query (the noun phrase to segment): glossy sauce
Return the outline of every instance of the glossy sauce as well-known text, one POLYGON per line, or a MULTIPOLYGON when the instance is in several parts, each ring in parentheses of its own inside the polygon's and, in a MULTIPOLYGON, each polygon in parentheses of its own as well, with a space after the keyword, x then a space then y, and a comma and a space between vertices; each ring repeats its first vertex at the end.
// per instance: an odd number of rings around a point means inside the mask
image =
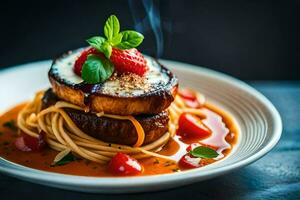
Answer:
MULTIPOLYGON (((160 154, 170 156, 170 160, 167 160, 153 157, 139 160, 140 164, 145 168, 141 175, 150 175, 172 173, 182 170, 177 164, 177 162, 182 156, 186 154, 186 147, 191 143, 198 142, 203 145, 213 147, 220 155, 215 159, 202 159, 202 164, 205 165, 215 162, 223 158, 229 154, 237 139, 237 129, 230 116, 211 105, 207 105, 202 109, 208 117, 202 122, 213 131, 211 136, 200 141, 183 141, 179 136, 175 136, 174 139, 170 140, 161 151, 160 154)), ((17 131, 14 127, 10 128, 4 125, 7 122, 16 121, 18 113, 23 106, 23 104, 15 107, 0 117, 0 156, 5 159, 21 165, 36 169, 53 172, 76 175, 105 177, 114 175, 108 172, 107 166, 82 159, 77 160, 62 166, 52 166, 52 161, 58 152, 51 149, 47 148, 40 152, 24 152, 17 150, 14 144, 15 139, 18 137, 17 131)))

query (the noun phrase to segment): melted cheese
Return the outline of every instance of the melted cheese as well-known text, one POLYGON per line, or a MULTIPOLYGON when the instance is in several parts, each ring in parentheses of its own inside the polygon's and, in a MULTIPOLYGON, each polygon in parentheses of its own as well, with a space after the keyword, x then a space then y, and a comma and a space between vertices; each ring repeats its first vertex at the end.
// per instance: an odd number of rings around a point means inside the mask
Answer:
MULTIPOLYGON (((170 78, 167 74, 161 72, 161 68, 159 64, 155 60, 151 58, 146 56, 147 66, 148 64, 149 69, 144 76, 142 85, 139 87, 132 87, 124 89, 121 82, 120 78, 118 77, 112 80, 108 79, 101 87, 101 92, 105 94, 109 94, 127 97, 133 96, 142 95, 148 92, 154 91, 164 86, 168 83, 170 78)), ((81 51, 77 51, 61 59, 56 60, 55 64, 52 67, 52 72, 57 75, 68 84, 73 85, 79 84, 83 82, 82 78, 78 76, 74 73, 73 68, 75 61, 79 55, 80 55, 81 51)))

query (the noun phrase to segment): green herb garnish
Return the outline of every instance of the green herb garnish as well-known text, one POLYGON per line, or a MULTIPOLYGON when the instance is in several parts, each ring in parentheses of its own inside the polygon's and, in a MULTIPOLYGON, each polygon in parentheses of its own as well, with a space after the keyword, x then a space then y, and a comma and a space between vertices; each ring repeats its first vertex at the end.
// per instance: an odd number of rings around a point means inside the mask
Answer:
POLYGON ((127 30, 129 31, 124 31, 120 34, 122 34, 122 39, 120 43, 116 44, 116 48, 117 47, 121 49, 128 49, 133 48, 139 46, 142 42, 144 38, 143 35, 135 31, 133 31, 127 30))
POLYGON ((4 141, 3 144, 5 146, 9 145, 11 143, 7 141, 4 141))
POLYGON ((89 83, 95 83, 102 82, 109 78, 112 74, 114 69, 114 67, 110 61, 106 59, 102 59, 95 55, 89 55, 83 66, 82 71, 82 77, 84 80, 88 80, 89 83))
POLYGON ((109 59, 112 53, 112 48, 118 48, 123 50, 138 47, 142 42, 145 36, 135 31, 131 30, 127 30, 120 32, 120 24, 118 19, 115 15, 111 15, 107 20, 104 27, 104 37, 98 36, 91 37, 87 40, 88 44, 104 54, 106 58, 100 58, 96 56, 91 57, 89 56, 85 62, 82 69, 82 79, 86 82, 90 84, 98 83, 103 82, 109 78, 112 74, 114 70, 113 64, 111 63, 109 59))
POLYGON ((156 160, 152 163, 156 164, 159 164, 161 162, 157 159, 154 159, 156 160))
POLYGON ((16 131, 17 130, 17 126, 15 125, 15 121, 13 120, 9 121, 8 121, 3 124, 3 128, 4 127, 11 129, 11 130, 16 131))
POLYGON ((104 53, 107 58, 111 58, 110 57, 112 51, 112 47, 115 47, 123 50, 137 47, 141 44, 144 38, 144 37, 141 33, 131 30, 127 30, 120 32, 120 24, 118 19, 115 15, 111 15, 106 22, 104 28, 104 34, 106 38, 98 36, 90 38, 87 41, 90 45, 98 50, 103 53, 104 53))
POLYGON ((198 146, 200 147, 197 147, 188 153, 191 155, 195 157, 202 158, 214 158, 218 156, 219 154, 213 149, 206 147, 202 146, 198 146))
POLYGON ((54 163, 50 166, 59 166, 64 165, 68 163, 72 162, 76 160, 76 158, 71 152, 69 153, 60 160, 55 163, 54 163))
POLYGON ((170 161, 166 161, 164 165, 166 167, 170 166, 176 164, 170 161))
POLYGON ((179 168, 175 168, 171 170, 174 172, 179 172, 181 170, 179 168))

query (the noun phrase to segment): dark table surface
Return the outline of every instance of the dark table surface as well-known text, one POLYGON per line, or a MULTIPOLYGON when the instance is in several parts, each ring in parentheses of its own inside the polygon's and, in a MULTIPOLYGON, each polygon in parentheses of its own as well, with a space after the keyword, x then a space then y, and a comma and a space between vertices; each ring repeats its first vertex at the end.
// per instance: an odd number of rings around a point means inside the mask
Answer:
POLYGON ((0 174, 0 199, 61 199, 70 199, 74 200, 81 199, 124 199, 128 199, 132 200, 139 199, 148 200, 146 199, 166 200, 168 197, 174 199, 245 199, 300 199, 300 82, 287 82, 257 81, 255 82, 250 82, 250 84, 260 91, 272 101, 279 111, 282 117, 284 127, 281 139, 277 146, 268 154, 258 161, 246 167, 228 174, 209 180, 179 188, 153 193, 129 194, 119 195, 97 194, 90 194, 68 191, 47 187, 26 182, 0 174))

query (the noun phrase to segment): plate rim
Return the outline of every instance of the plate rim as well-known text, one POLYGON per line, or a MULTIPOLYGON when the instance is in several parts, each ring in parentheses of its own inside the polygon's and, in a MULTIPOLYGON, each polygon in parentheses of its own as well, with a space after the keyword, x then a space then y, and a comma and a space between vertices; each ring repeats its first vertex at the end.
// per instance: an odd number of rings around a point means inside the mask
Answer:
MULTIPOLYGON (((193 183, 201 176, 202 180, 217 176, 245 166, 257 160, 265 155, 274 148, 274 147, 278 142, 281 136, 283 127, 281 118, 279 113, 273 104, 261 93, 246 83, 238 79, 224 73, 216 71, 203 67, 181 62, 169 60, 160 59, 163 65, 172 66, 176 66, 173 68, 179 68, 198 73, 201 73, 216 78, 241 89, 252 95, 264 105, 271 115, 273 124, 273 133, 272 137, 264 147, 252 155, 245 159, 230 165, 215 168, 205 171, 205 176, 200 172, 204 169, 194 169, 177 173, 155 175, 136 177, 96 177, 80 176, 48 172, 27 167, 21 165, 17 166, 2 166, 0 162, 0 172, 6 174, 22 179, 42 181, 47 181, 48 185, 57 183, 72 186, 80 186, 84 185, 92 187, 109 188, 127 188, 133 186, 140 186, 144 187, 153 185, 159 181, 160 184, 166 184, 185 181, 183 180, 191 179, 193 183)), ((6 68, 0 70, 0 74, 13 72, 19 68, 30 68, 37 67, 40 65, 45 65, 53 61, 50 60, 31 62, 6 68)), ((208 166, 203 170, 207 170, 210 167, 208 166)), ((5 159, 1 158, 2 161, 7 162, 5 159)))

